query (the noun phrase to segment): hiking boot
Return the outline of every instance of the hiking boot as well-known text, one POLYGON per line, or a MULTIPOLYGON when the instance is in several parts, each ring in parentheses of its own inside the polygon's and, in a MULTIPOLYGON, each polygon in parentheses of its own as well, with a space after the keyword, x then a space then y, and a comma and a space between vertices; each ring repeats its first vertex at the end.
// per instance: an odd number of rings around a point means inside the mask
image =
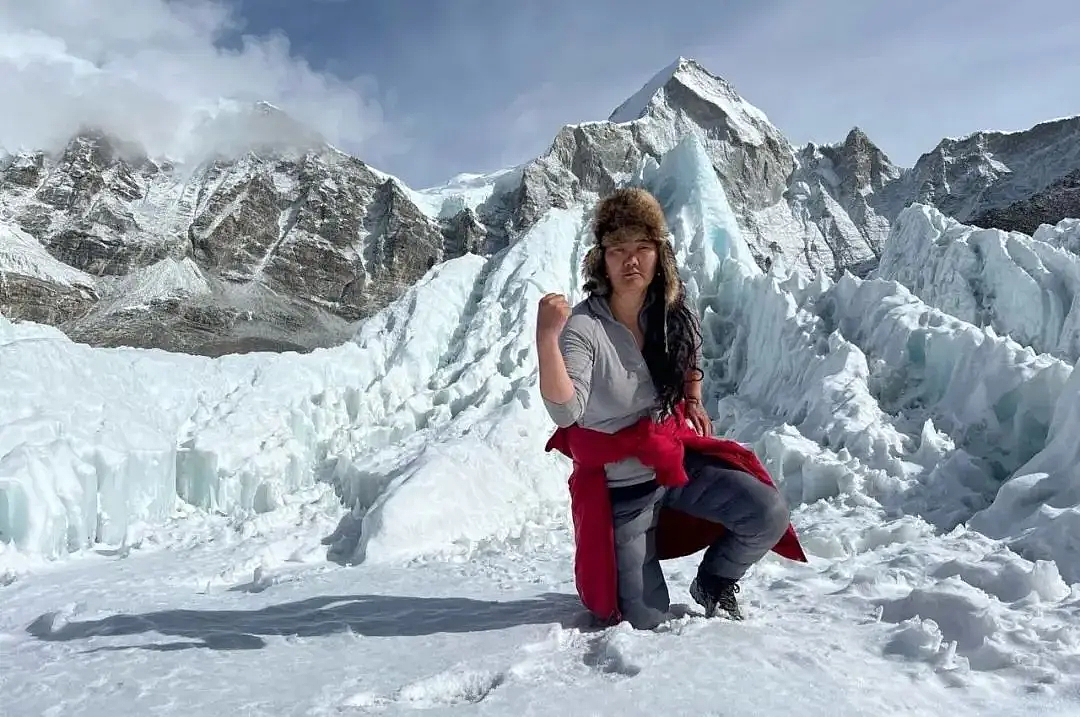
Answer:
POLYGON ((690 588, 690 595, 696 602, 704 608, 706 618, 713 618, 719 610, 724 610, 733 620, 742 620, 743 616, 735 596, 741 587, 733 580, 700 575, 692 581, 690 588))

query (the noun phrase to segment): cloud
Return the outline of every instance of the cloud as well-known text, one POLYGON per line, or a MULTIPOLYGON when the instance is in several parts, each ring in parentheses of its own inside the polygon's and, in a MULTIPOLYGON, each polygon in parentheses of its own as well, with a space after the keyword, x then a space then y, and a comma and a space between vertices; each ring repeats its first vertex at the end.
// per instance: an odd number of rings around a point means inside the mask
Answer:
MULTIPOLYGON (((4 97, 5 111, 0 114, 0 150, 55 149, 81 128, 91 126, 140 144, 153 155, 167 155, 179 160, 192 159, 209 149, 222 149, 244 135, 242 119, 255 102, 268 101, 336 146, 356 153, 377 139, 382 153, 405 142, 386 122, 373 79, 362 76, 346 78, 314 70, 305 60, 292 54, 287 37, 278 33, 257 37, 241 35, 242 21, 223 3, 206 0, 51 0, 46 2, 0 0, 0 97, 4 97)), ((296 125, 279 119, 268 126, 298 132, 296 125)), ((265 134, 268 124, 263 120, 258 129, 265 134)))

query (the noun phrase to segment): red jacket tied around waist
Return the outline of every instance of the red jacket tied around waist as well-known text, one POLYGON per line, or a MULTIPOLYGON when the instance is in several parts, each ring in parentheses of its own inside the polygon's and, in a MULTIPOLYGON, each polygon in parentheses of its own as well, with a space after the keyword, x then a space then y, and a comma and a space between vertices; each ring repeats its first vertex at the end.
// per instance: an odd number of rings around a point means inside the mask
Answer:
MULTIPOLYGON (((617 581, 611 508, 604 465, 632 457, 655 471, 657 482, 668 487, 684 485, 690 480, 682 462, 686 450, 701 453, 731 468, 743 471, 775 488, 773 481, 754 453, 734 440, 698 435, 687 424, 680 409, 675 416, 659 423, 646 418, 616 433, 609 434, 574 425, 557 429, 545 446, 546 451, 556 450, 574 460, 569 485, 575 540, 575 581, 580 598, 587 609, 603 621, 620 620, 617 598, 617 581)), ((666 507, 660 512, 655 541, 658 558, 663 560, 690 555, 709 546, 724 532, 724 526, 666 507)), ((798 562, 808 562, 791 523, 772 551, 798 562)))

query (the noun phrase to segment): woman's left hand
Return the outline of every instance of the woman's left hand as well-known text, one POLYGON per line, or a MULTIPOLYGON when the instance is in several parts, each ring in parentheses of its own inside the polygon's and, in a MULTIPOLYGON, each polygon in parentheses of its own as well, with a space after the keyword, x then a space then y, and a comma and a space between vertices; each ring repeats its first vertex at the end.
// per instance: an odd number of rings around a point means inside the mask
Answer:
POLYGON ((707 412, 699 401, 691 400, 686 403, 686 416, 690 421, 694 429, 699 435, 708 436, 712 436, 712 422, 707 412))

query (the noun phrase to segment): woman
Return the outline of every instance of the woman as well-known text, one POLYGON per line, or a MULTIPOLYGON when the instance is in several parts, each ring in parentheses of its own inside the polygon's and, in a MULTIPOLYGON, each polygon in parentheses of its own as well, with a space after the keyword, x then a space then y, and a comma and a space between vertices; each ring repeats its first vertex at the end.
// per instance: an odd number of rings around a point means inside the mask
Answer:
POLYGON ((548 412, 559 428, 547 446, 574 458, 570 487, 577 546, 576 579, 584 605, 604 621, 628 620, 635 628, 652 628, 668 617, 669 595, 659 561, 707 549, 689 590, 710 618, 721 609, 737 620, 743 617, 735 596, 741 576, 770 550, 800 562, 806 560, 790 522, 786 505, 756 456, 736 442, 712 437, 711 421, 701 402, 701 338, 698 320, 686 301, 661 207, 652 195, 639 188, 617 190, 598 205, 593 225, 594 244, 582 263, 588 297, 572 309, 563 295, 547 294, 538 305, 537 340, 541 393, 548 412))

